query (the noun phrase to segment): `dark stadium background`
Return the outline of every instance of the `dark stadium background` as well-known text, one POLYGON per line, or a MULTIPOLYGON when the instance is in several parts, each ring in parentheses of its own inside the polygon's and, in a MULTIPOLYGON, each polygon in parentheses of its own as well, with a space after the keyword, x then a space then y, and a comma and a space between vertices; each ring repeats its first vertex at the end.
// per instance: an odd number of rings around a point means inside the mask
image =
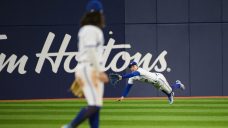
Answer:
MULTIPOLYGON (((124 43, 131 44, 132 48, 125 50, 132 54, 139 52, 144 56, 148 52, 153 55, 151 63, 155 60, 158 55, 165 49, 168 53, 166 57, 167 64, 171 72, 163 71, 164 74, 171 83, 179 78, 187 87, 186 92, 176 92, 177 96, 228 96, 228 28, 228 0, 128 0, 102 0, 107 21, 105 32, 106 44, 111 35, 107 33, 111 30, 114 34, 111 36, 116 40, 116 44, 122 44, 124 43)), ((35 69, 38 59, 34 54, 40 53, 49 32, 55 33, 55 38, 50 49, 51 52, 57 52, 65 34, 70 34, 72 38, 67 48, 67 52, 71 52, 77 50, 77 34, 79 27, 79 20, 85 10, 86 0, 22 0, 18 1, 12 0, 1 0, 0 5, 0 34, 7 34, 8 40, 0 40, 0 53, 5 53, 8 57, 15 53, 19 58, 23 55, 27 55, 29 58, 26 67, 27 73, 23 75, 19 74, 16 69, 12 74, 8 73, 5 67, 0 73, 0 99, 23 99, 46 98, 68 98, 73 97, 68 90, 70 85, 74 78, 74 74, 66 73, 63 68, 65 59, 64 57, 57 73, 53 73, 49 62, 45 62, 40 74, 35 73, 35 69)), ((134 86, 129 96, 138 97, 161 96, 160 92, 156 91, 154 87, 144 84, 136 83, 140 86, 134 86)), ((116 97, 120 95, 125 85, 126 81, 122 81, 117 87, 106 86, 105 93, 105 97, 116 97)), ((125 49, 120 50, 114 50, 111 54, 110 58, 120 51, 125 49)), ((118 61, 119 66, 124 62, 118 61)), ((72 68, 75 64, 76 63, 72 63, 72 68)))

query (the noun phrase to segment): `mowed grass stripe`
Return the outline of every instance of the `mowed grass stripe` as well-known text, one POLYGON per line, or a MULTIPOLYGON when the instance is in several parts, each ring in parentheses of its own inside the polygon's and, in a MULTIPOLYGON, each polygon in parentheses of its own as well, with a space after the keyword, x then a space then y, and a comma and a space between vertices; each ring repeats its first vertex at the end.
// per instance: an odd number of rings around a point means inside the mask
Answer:
MULTIPOLYGON (((38 124, 29 124, 23 125, 19 124, 3 125, 5 124, 1 125, 0 123, 0 128, 16 128, 20 127, 25 128, 60 128, 61 124, 54 124, 48 125, 43 124, 45 125, 41 124, 37 125, 38 124)), ((168 126, 168 128, 199 128, 199 126, 168 126)), ((159 126, 143 125, 143 126, 143 128, 162 128, 167 128, 167 126, 159 126)), ((112 125, 110 124, 106 125, 102 124, 100 128, 116 128, 116 125, 112 125)), ((142 126, 142 125, 138 124, 139 125, 130 126, 130 128, 142 128, 142 127, 139 126, 142 126)), ((122 125, 120 126, 119 124, 118 128, 129 128, 129 125, 122 125)), ((82 128, 88 128, 88 126, 84 124, 83 125, 79 127, 82 128)), ((216 128, 225 128, 228 126, 216 126, 216 128)), ((207 126, 207 128, 215 128, 215 126, 207 126)))
MULTIPOLYGON (((35 101, 37 100, 31 101, 14 101, 10 102, 10 101, 7 102, 1 101, 0 104, 22 104, 20 103, 27 104, 43 104, 48 103, 46 104, 53 103, 60 103, 64 104, 71 103, 85 103, 87 102, 83 99, 77 100, 79 99, 74 99, 76 100, 61 100, 39 101, 41 100, 35 101)), ((177 99, 179 98, 175 99, 175 102, 189 103, 194 102, 202 103, 213 102, 211 103, 216 102, 214 103, 226 102, 226 103, 228 102, 228 98, 220 98, 216 99, 212 98, 206 99, 202 98, 204 99, 177 99)), ((168 100, 166 99, 155 99, 151 98, 153 99, 136 99, 138 100, 131 99, 127 99, 122 102, 131 103, 139 103, 144 102, 151 103, 149 102, 160 103, 164 103, 168 100)), ((112 100, 104 100, 105 104, 106 103, 118 102, 114 99, 112 100)))
MULTIPOLYGON (((228 121, 228 116, 212 116, 214 117, 208 116, 176 116, 174 115, 170 117, 170 116, 152 115, 136 115, 138 116, 133 116, 131 117, 131 121, 170 121, 168 120, 173 121, 228 121)), ((13 121, 18 119, 23 120, 27 120, 31 119, 36 120, 49 120, 53 119, 62 120, 70 120, 75 117, 74 115, 68 116, 70 115, 48 115, 44 116, 36 115, 9 115, 7 116, 3 116, 5 117, 0 116, 0 120, 9 120, 13 121)), ((104 113, 101 117, 101 120, 115 120, 128 121, 129 119, 129 115, 104 115, 104 113)))
MULTIPOLYGON (((101 109, 101 112, 112 112, 110 113, 118 112, 125 112, 129 113, 134 112, 146 113, 153 112, 159 112, 164 113, 177 112, 183 113, 187 112, 194 113, 227 113, 228 111, 228 109, 195 109, 165 109, 167 108, 161 109, 156 109, 152 108, 144 109, 128 109, 127 107, 124 109, 104 109, 106 108, 101 109)), ((10 114, 15 112, 18 113, 23 113, 30 112, 41 113, 39 112, 50 113, 48 112, 53 113, 74 113, 79 111, 81 109, 74 109, 70 110, 66 109, 2 109, 4 110, 0 110, 0 114, 3 113, 3 114, 9 112, 10 114)))
MULTIPOLYGON (((183 103, 175 104, 170 105, 166 103, 167 104, 149 104, 145 102, 144 104, 134 104, 118 103, 107 104, 103 107, 122 107, 120 106, 133 107, 142 106, 149 107, 153 106, 153 107, 174 106, 186 106, 184 107, 200 106, 202 107, 207 106, 216 107, 223 106, 228 108, 228 103, 226 104, 197 104, 191 103, 193 104, 187 104, 183 103)), ((25 107, 41 107, 39 106, 46 107, 56 107, 54 106, 63 107, 81 107, 84 105, 80 104, 62 104, 58 103, 60 104, 2 104, 1 103, 0 108, 9 107, 16 107, 20 108, 25 107)))
MULTIPOLYGON (((134 116, 139 115, 158 116, 156 115, 163 116, 222 116, 220 117, 228 116, 228 112, 213 112, 215 111, 209 112, 193 112, 195 111, 189 112, 156 112, 132 112, 134 111, 128 112, 118 112, 120 111, 112 112, 106 112, 102 110, 101 113, 101 115, 122 115, 120 116, 125 115, 134 116)), ((62 116, 67 115, 71 116, 75 115, 78 111, 77 109, 76 111, 70 112, 63 112, 65 111, 59 112, 42 112, 44 111, 36 112, 1 112, 0 114, 0 118, 8 115, 12 116, 23 115, 37 115, 41 116, 52 115, 52 116, 56 115, 60 115, 62 116)))
MULTIPOLYGON (((45 124, 44 125, 42 124, 36 125, 38 124, 29 124, 23 125, 19 124, 1 125, 0 123, 0 128, 16 128, 20 127, 25 128, 60 128, 61 124, 53 124, 49 125, 45 124)), ((168 126, 168 128, 199 128, 199 126, 168 126)), ((159 126, 143 125, 143 127, 144 128, 167 128, 167 126, 159 126)), ((100 128, 116 128, 116 125, 106 124, 108 125, 102 124, 100 128)), ((141 126, 142 126, 141 124, 137 124, 139 125, 130 126, 130 128, 142 128, 141 126)), ((119 124, 118 128, 129 128, 129 125, 122 125, 120 126, 119 124)), ((85 123, 79 128, 88 128, 88 127, 85 123)), ((228 126, 216 126, 216 128, 225 128, 228 126)), ((215 126, 207 126, 207 128, 215 128, 215 126)))
MULTIPOLYGON (((52 105, 56 104, 67 105, 77 105, 86 104, 86 102, 84 101, 80 102, 76 101, 68 102, 63 101, 61 102, 62 101, 56 102, 37 102, 33 101, 35 102, 0 102, 0 106, 5 105, 49 105, 53 104, 52 105)), ((163 101, 165 100, 159 101, 154 100, 142 101, 138 101, 134 102, 132 101, 127 100, 120 102, 116 101, 112 101, 106 102, 108 101, 103 102, 107 105, 110 104, 137 104, 141 103, 154 104, 167 104, 167 100, 163 101)), ((185 101, 177 100, 173 103, 176 104, 228 104, 228 100, 224 101, 185 101)))
MULTIPOLYGON (((40 125, 34 124, 25 124, 27 125, 23 124, 0 124, 0 128, 60 128, 62 124, 38 124, 40 125)), ((79 127, 82 128, 88 128, 88 126, 84 125, 84 127, 79 127)))
MULTIPOLYGON (((188 105, 190 106, 181 105, 177 106, 173 105, 155 106, 156 105, 146 106, 141 105, 133 106, 127 106, 123 105, 119 106, 113 106, 109 105, 111 106, 106 106, 102 108, 109 109, 126 109, 124 108, 133 109, 150 109, 148 108, 153 109, 151 108, 157 109, 155 108, 160 109, 228 109, 228 107, 226 106, 200 106, 188 105)), ((22 107, 14 106, 0 106, 0 110, 7 109, 69 109, 73 110, 81 108, 83 106, 20 106, 22 107)))
MULTIPOLYGON (((102 121, 101 119, 101 125, 110 125, 110 124, 115 125, 118 127, 120 125, 129 125, 129 126, 134 125, 138 125, 140 124, 141 128, 143 125, 158 126, 195 126, 226 126, 228 125, 228 121, 179 121, 171 120, 161 121, 141 120, 134 121, 128 120, 120 120, 122 119, 114 120, 107 120, 103 119, 102 121)), ((12 121, 13 120, 3 119, 1 121, 0 119, 0 124, 63 124, 67 122, 69 122, 70 121, 66 119, 62 120, 53 119, 47 120, 37 120, 31 119, 25 120, 15 119, 12 121)))

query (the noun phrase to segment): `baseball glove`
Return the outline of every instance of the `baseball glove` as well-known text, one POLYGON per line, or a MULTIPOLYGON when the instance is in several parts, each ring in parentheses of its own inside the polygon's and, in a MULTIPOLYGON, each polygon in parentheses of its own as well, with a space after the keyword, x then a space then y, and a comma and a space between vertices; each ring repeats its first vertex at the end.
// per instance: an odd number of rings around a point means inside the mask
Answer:
POLYGON ((83 97, 84 96, 82 88, 83 84, 82 80, 79 78, 78 78, 75 80, 74 81, 72 84, 70 89, 73 94, 78 97, 83 97))
POLYGON ((120 76, 122 75, 116 74, 111 73, 110 75, 109 73, 109 78, 111 85, 116 85, 118 81, 120 81, 122 77, 120 76))

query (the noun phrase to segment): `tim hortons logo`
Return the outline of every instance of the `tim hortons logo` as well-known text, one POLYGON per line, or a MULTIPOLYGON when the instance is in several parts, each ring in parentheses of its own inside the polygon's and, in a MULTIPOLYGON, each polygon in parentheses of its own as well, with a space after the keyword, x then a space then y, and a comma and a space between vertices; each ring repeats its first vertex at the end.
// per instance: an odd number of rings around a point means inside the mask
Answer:
MULTIPOLYGON (((103 64, 105 64, 103 66, 105 70, 106 71, 110 69, 115 72, 120 72, 126 69, 129 63, 133 60, 137 62, 138 62, 139 66, 149 71, 153 69, 157 72, 162 72, 166 70, 169 72, 171 68, 167 68, 167 63, 165 57, 167 55, 167 51, 162 51, 157 57, 151 65, 150 64, 152 58, 152 54, 151 53, 147 53, 147 54, 143 56, 140 52, 135 53, 134 55, 130 55, 127 51, 121 51, 115 54, 113 58, 110 62, 107 61, 110 56, 110 54, 112 50, 121 49, 130 49, 132 45, 128 44, 115 44, 115 40, 112 38, 110 38, 106 46, 104 46, 103 60, 104 60, 103 64), (118 65, 117 67, 117 63, 120 58, 124 61, 123 65, 118 65)), ((65 35, 61 45, 58 52, 50 52, 49 50, 55 37, 55 33, 50 32, 49 33, 43 47, 41 51, 41 53, 36 53, 36 57, 38 57, 38 61, 36 65, 35 72, 39 74, 40 74, 45 61, 49 62, 52 68, 52 73, 57 73, 61 63, 63 59, 63 57, 66 57, 63 67, 66 72, 70 73, 74 73, 77 65, 73 68, 70 68, 70 63, 78 60, 76 60, 77 52, 66 52, 67 47, 72 37, 68 34, 65 35)), ((12 73, 17 67, 19 75, 20 74, 26 74, 27 70, 25 68, 28 61, 28 56, 24 55, 20 58, 17 57, 17 55, 13 54, 7 59, 6 60, 6 56, 4 53, 0 53, 0 73, 4 68, 8 68, 6 69, 8 73, 12 73)))

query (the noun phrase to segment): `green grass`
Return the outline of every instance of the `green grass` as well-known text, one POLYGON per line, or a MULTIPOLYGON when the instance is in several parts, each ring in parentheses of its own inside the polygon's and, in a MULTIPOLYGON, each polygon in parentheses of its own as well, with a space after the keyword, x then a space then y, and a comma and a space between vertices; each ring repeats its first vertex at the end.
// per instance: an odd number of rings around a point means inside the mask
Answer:
MULTIPOLYGON (((228 128, 228 98, 219 99, 213 98, 211 99, 176 99, 174 105, 169 105, 165 99, 130 100, 126 100, 122 102, 118 102, 111 100, 105 100, 104 106, 101 112, 101 117, 100 127, 103 128, 228 128)), ((86 105, 86 102, 83 100, 67 100, 63 101, 51 100, 49 101, 31 101, 9 102, 0 102, 0 128, 60 128, 61 125, 67 123, 73 119, 80 108, 86 105)), ((79 128, 89 128, 87 121, 79 128)))

